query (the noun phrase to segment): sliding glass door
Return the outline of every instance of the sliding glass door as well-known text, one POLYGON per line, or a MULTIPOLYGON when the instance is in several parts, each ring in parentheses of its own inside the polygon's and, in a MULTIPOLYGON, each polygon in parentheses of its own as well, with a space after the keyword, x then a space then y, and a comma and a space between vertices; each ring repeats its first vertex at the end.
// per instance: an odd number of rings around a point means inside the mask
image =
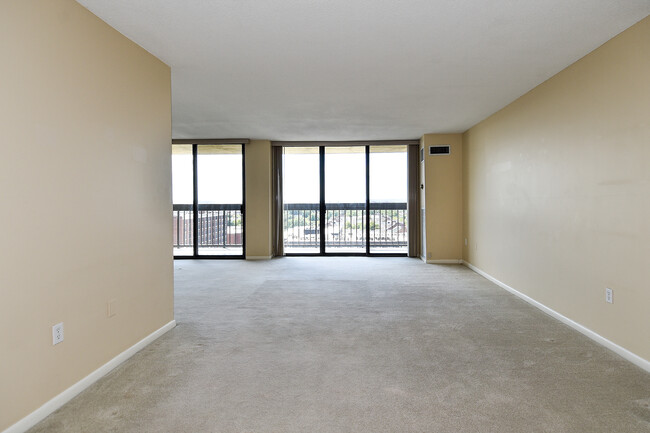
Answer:
POLYGON ((290 254, 317 254, 321 253, 320 232, 320 155, 318 147, 290 147, 283 150, 283 200, 284 204, 283 225, 284 251, 290 254))
POLYGON ((374 254, 381 253, 408 253, 408 218, 407 211, 408 191, 407 146, 403 145, 397 146, 369 146, 369 203, 370 207, 369 224, 369 251, 374 254))
POLYGON ((362 145, 341 146, 284 147, 282 168, 283 228, 284 253, 288 255, 408 255, 408 219, 407 210, 408 184, 407 145, 382 146, 362 145))
POLYGON ((197 255, 202 256, 216 256, 220 255, 235 256, 243 256, 243 226, 242 222, 243 198, 243 158, 241 145, 198 145, 197 150, 197 181, 198 203, 198 247, 197 255))
POLYGON ((193 145, 172 145, 172 186, 173 208, 173 252, 174 256, 190 256, 194 255, 194 222, 193 199, 194 195, 193 174, 193 145))
POLYGON ((244 258, 244 209, 243 176, 244 164, 242 144, 173 144, 172 155, 173 207, 174 227, 174 257, 229 258, 244 258))
POLYGON ((325 169, 324 184, 325 214, 325 253, 366 253, 366 146, 353 146, 347 147, 325 147, 324 164, 325 169))

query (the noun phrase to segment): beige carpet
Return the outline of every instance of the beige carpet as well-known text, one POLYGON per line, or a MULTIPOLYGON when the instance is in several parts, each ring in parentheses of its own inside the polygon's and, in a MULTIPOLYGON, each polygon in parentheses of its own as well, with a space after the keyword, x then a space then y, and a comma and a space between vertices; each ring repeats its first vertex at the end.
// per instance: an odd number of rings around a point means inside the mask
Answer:
POLYGON ((547 432, 650 432, 650 375, 463 267, 427 265, 418 260, 403 258, 284 258, 265 262, 225 261, 176 261, 176 327, 34 428, 33 432, 547 432))

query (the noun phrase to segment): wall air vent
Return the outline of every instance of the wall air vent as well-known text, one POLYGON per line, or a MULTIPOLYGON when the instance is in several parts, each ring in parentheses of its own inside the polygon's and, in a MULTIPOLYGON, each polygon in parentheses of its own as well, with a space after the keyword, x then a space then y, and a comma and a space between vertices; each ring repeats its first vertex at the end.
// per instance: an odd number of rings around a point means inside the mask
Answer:
POLYGON ((429 146, 429 155, 446 155, 450 154, 450 146, 448 145, 437 145, 435 146, 429 146))

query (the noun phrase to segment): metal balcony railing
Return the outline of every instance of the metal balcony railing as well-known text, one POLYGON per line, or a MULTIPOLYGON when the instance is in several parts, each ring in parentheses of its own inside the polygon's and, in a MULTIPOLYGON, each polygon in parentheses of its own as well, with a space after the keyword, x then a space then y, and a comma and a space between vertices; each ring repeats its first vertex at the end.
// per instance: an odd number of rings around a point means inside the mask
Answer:
MULTIPOLYGON (((242 247, 242 206, 238 204, 199 204, 198 209, 198 247, 242 247)), ((326 234, 325 243, 328 248, 364 248, 366 244, 366 203, 326 203, 326 234)), ((370 203, 370 248, 402 248, 408 246, 407 203, 370 203)), ((283 216, 284 232, 284 245, 288 248, 320 248, 320 215, 318 203, 303 203, 301 204, 285 204, 283 216)), ((173 209, 173 238, 174 248, 193 248, 193 206, 174 204, 173 209)))
MULTIPOLYGON (((366 203, 325 203, 326 246, 331 248, 340 247, 344 248, 354 247, 363 248, 366 244, 366 203)), ((408 241, 407 218, 407 203, 370 203, 370 248, 388 247, 393 248, 406 247, 408 241)), ((284 244, 286 248, 318 248, 320 244, 320 215, 318 203, 284 204, 284 244)))
MULTIPOLYGON (((242 247, 242 206, 238 204, 199 204, 198 209, 198 247, 242 247)), ((174 248, 193 247, 193 206, 173 204, 173 238, 174 248)))

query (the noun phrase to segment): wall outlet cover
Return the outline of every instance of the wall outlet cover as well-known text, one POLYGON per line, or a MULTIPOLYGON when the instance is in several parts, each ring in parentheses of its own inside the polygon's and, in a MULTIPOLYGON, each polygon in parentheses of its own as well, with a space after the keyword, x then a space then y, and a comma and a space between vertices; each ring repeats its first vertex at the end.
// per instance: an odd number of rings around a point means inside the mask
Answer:
POLYGON ((64 331, 63 322, 57 324, 52 327, 52 344, 55 345, 62 342, 64 339, 64 331))

